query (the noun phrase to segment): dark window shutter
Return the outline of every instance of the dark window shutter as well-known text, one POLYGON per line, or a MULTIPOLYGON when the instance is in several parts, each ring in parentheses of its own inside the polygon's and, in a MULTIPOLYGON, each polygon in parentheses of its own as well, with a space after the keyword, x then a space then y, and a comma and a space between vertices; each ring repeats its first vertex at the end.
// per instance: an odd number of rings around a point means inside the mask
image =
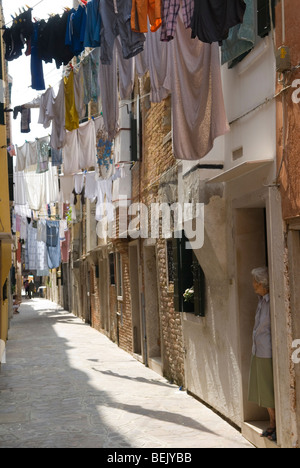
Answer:
POLYGON ((186 249, 187 238, 183 235, 181 242, 181 254, 182 260, 181 264, 182 276, 182 286, 181 295, 183 303, 183 311, 193 313, 194 311, 194 303, 184 301, 183 295, 186 290, 192 288, 194 283, 193 272, 192 268, 193 258, 193 249, 186 249))
POLYGON ((173 251, 173 271, 174 277, 173 275, 174 285, 174 305, 175 311, 180 312, 182 312, 182 301, 180 297, 181 287, 181 270, 180 263, 181 265, 180 256, 181 247, 180 243, 181 239, 173 238, 172 237, 173 251))
POLYGON ((205 278, 204 273, 194 253, 193 255, 193 264, 194 286, 194 311, 195 315, 201 316, 205 316, 205 278))
POLYGON ((131 156, 131 160, 133 161, 137 161, 137 121, 134 117, 134 115, 132 111, 130 114, 130 138, 131 156))
POLYGON ((193 313, 198 316, 205 316, 205 278, 204 273, 192 249, 187 249, 186 244, 187 240, 184 234, 182 238, 172 238, 173 248, 174 282, 174 305, 176 311, 181 312, 193 313), (194 287, 194 302, 185 302, 183 295, 186 289, 194 287))
MULTIPOLYGON (((268 34, 271 29, 271 24, 269 4, 269 0, 257 0, 257 33, 260 37, 264 37, 268 34)), ((275 2, 276 1, 272 0, 272 10, 273 24, 275 24, 275 2)))
POLYGON ((115 285, 115 257, 114 253, 110 253, 112 254, 109 254, 109 259, 110 277, 110 283, 111 285, 115 285))

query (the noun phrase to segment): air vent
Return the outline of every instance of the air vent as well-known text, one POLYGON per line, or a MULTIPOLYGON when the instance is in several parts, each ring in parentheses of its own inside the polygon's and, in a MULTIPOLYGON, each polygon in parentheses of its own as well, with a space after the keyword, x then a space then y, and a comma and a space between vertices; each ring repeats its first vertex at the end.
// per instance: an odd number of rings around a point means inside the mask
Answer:
POLYGON ((235 161, 238 159, 242 158, 243 156, 243 147, 240 147, 238 148, 232 152, 232 160, 235 161))

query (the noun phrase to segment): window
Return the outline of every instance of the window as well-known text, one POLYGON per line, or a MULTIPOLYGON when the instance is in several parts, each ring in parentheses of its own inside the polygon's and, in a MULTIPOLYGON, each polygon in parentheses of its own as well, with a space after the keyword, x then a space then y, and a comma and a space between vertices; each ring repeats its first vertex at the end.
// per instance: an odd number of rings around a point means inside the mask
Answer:
MULTIPOLYGON (((270 4, 270 0, 253 0, 248 2, 246 13, 245 12, 243 23, 235 26, 230 29, 229 35, 227 40, 223 41, 222 48, 222 64, 227 63, 229 68, 233 68, 245 58, 253 49, 259 41, 259 37, 263 38, 268 35, 271 29, 270 4)), ((273 24, 275 27, 275 0, 271 0, 271 7, 273 24)))
POLYGON ((116 262, 117 290, 117 296, 119 300, 122 300, 123 298, 123 283, 122 264, 122 258, 119 252, 117 252, 116 255, 116 262))
POLYGON ((136 161, 142 159, 142 115, 139 96, 136 96, 136 107, 135 111, 130 111, 130 138, 131 160, 136 161))
POLYGON ((176 311, 183 312, 192 313, 198 316, 205 316, 205 278, 204 273, 192 249, 187 249, 186 247, 187 239, 183 233, 182 238, 173 238, 173 250, 174 272, 174 303, 176 311), (190 297, 184 296, 187 290, 192 290, 190 297))

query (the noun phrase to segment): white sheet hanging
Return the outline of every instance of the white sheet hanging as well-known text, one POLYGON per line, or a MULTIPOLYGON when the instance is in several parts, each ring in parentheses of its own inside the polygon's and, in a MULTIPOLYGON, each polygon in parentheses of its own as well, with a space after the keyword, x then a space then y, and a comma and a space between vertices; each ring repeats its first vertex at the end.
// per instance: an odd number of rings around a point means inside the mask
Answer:
POLYGON ((173 142, 175 158, 185 160, 197 160, 203 157, 212 149, 215 138, 228 132, 229 128, 225 110, 222 87, 219 51, 218 43, 205 44, 197 40, 192 40, 190 36, 190 30, 186 29, 183 23, 181 11, 178 17, 175 39, 168 43, 168 60, 167 77, 164 83, 164 88, 169 89, 172 95, 173 131, 173 142))

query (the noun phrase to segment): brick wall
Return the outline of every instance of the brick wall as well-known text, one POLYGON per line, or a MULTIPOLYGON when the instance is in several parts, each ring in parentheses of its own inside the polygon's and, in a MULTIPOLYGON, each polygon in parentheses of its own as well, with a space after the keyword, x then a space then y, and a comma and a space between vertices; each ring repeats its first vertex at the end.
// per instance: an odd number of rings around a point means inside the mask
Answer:
MULTIPOLYGON (((172 150, 172 141, 170 137, 171 125, 171 118, 170 111, 171 102, 168 98, 162 102, 156 104, 144 101, 142 110, 143 120, 143 154, 142 161, 136 164, 132 170, 132 193, 133 201, 142 201, 150 208, 151 203, 161 201, 159 191, 161 179, 165 173, 177 165, 172 150)), ((182 386, 184 382, 184 351, 181 315, 175 312, 172 285, 168 285, 166 239, 157 239, 156 244, 156 249, 158 284, 160 324, 162 341, 161 346, 162 351, 163 373, 170 380, 182 386)), ((144 264, 143 249, 141 249, 142 272, 144 272, 144 264)), ((143 289, 147 287, 143 277, 143 289)), ((140 94, 144 94, 148 91, 144 89, 140 94)))
POLYGON ((115 243, 116 250, 121 254, 122 264, 122 271, 123 285, 122 283, 123 295, 122 300, 117 299, 117 307, 118 313, 117 318, 118 334, 119 346, 127 352, 132 353, 133 351, 132 324, 131 299, 130 281, 129 272, 129 264, 128 245, 127 240, 125 241, 117 240, 115 243))

